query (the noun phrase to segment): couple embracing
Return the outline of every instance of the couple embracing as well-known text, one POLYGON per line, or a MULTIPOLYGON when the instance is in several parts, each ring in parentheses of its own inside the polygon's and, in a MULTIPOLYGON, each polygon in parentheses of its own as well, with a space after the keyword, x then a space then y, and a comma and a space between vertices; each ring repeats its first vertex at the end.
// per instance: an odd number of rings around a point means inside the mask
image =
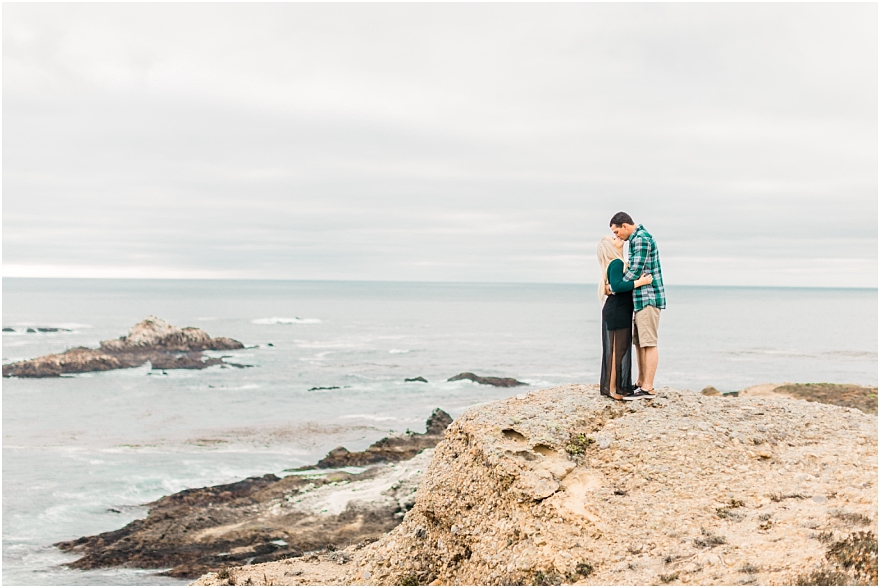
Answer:
POLYGON ((614 235, 603 237, 598 246, 598 260, 602 271, 599 286, 599 299, 604 301, 602 313, 602 331, 603 353, 600 387, 601 394, 617 400, 632 400, 651 397, 654 393, 654 377, 658 363, 658 334, 660 310, 667 307, 657 247, 652 235, 641 225, 636 226, 631 216, 621 211, 611 218, 610 227, 614 235), (633 346, 637 355, 638 375, 634 388, 632 381, 632 356, 633 346), (629 244, 628 262, 624 260, 624 244, 627 240, 629 244))

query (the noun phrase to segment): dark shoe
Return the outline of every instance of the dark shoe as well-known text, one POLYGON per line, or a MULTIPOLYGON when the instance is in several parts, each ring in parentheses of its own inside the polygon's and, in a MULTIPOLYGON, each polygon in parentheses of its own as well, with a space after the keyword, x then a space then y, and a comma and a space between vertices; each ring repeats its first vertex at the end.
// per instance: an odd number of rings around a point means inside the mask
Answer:
POLYGON ((641 394, 645 394, 649 396, 654 396, 657 394, 656 393, 655 389, 648 390, 644 390, 641 386, 636 386, 634 390, 634 392, 640 393, 641 394))
POLYGON ((636 389, 630 394, 624 395, 622 399, 626 401, 630 401, 645 398, 649 398, 653 396, 653 395, 645 392, 640 389, 636 389))

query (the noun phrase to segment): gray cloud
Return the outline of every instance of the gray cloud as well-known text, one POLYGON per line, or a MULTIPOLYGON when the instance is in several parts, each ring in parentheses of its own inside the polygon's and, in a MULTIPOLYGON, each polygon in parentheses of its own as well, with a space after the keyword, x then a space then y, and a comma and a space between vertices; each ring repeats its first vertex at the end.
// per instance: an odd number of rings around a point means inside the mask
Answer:
POLYGON ((594 248, 614 211, 628 210, 658 237, 668 276, 676 282, 877 286, 877 6, 866 4, 11 4, 3 7, 4 272, 8 275, 77 274, 213 275, 249 277, 594 282, 594 248))

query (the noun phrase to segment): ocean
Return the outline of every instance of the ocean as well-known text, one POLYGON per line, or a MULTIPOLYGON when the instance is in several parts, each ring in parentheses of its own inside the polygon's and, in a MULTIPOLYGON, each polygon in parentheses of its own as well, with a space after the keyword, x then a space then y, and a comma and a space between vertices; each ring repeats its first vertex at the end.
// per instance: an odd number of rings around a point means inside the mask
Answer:
MULTIPOLYGON (((247 349, 221 353, 251 368, 165 371, 141 368, 50 379, 4 379, 3 384, 3 583, 8 584, 93 585, 183 585, 185 581, 154 575, 156 570, 113 569, 93 571, 70 570, 60 565, 76 559, 51 547, 56 542, 119 528, 147 512, 140 505, 185 488, 225 483, 312 463, 339 444, 357 451, 393 431, 424 430, 424 421, 436 406, 456 417, 470 406, 530 390, 568 383, 597 383, 600 364, 600 309, 594 285, 273 281, 3 279, 3 328, 3 364, 123 336, 129 327, 152 314, 178 326, 194 326, 244 342, 247 349), (466 370, 488 376, 511 376, 529 384, 524 388, 502 389, 446 379, 466 370), (421 375, 428 383, 403 381, 421 375), (42 333, 37 328, 69 329, 42 333)), ((700 390, 709 384, 725 392, 764 382, 826 382, 877 385, 877 289, 687 287, 667 286, 669 307, 661 316, 660 363, 655 385, 700 390)))

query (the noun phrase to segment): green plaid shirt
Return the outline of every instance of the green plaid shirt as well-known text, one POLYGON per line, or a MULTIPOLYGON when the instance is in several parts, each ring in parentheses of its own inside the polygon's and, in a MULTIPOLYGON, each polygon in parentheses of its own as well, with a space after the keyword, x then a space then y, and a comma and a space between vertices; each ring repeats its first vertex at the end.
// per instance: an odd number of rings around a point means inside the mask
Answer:
POLYGON ((653 237, 640 224, 628 239, 629 245, 629 260, 628 269, 623 279, 627 281, 635 281, 643 274, 648 273, 652 275, 653 280, 652 284, 633 289, 634 310, 637 312, 647 306, 654 306, 659 309, 666 309, 666 299, 662 276, 658 249, 653 237))

